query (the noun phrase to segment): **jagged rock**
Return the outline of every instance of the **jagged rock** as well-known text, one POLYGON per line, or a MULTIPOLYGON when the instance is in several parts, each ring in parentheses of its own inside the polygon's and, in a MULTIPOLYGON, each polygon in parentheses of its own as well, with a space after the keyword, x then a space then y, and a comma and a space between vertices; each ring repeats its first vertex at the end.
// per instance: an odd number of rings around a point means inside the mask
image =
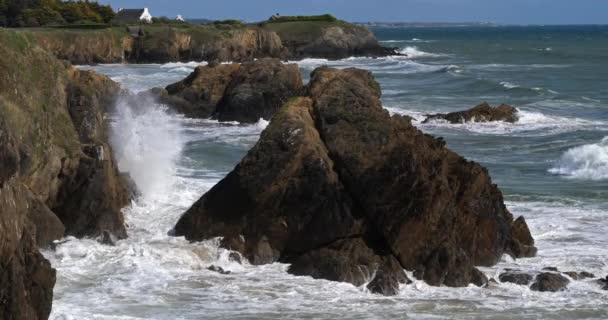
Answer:
POLYGON ((469 122, 484 122, 499 121, 510 122, 512 123, 518 121, 517 109, 504 103, 497 107, 492 107, 486 102, 483 103, 465 111, 454 112, 445 114, 439 114, 427 115, 427 117, 422 123, 427 123, 433 120, 442 119, 454 124, 469 122))
POLYGON ((545 267, 541 269, 544 271, 560 272, 559 271, 557 267, 556 267, 545 267))
POLYGON ((546 272, 540 274, 536 276, 535 280, 530 289, 534 291, 547 292, 555 292, 563 290, 566 288, 570 281, 562 275, 555 273, 550 273, 546 272))
POLYGON ((528 285, 532 282, 533 278, 533 276, 527 273, 519 272, 505 272, 501 274, 500 273, 499 280, 502 282, 506 282, 513 283, 519 285, 528 285))
POLYGON ((475 163, 467 161, 445 147, 445 143, 417 130, 407 118, 389 115, 380 102, 380 87, 369 72, 362 70, 320 68, 314 71, 305 97, 292 99, 276 113, 256 145, 233 171, 196 202, 180 219, 174 229, 174 234, 195 241, 223 236, 222 246, 240 252, 254 264, 279 262, 290 263, 289 273, 337 281, 346 281, 358 286, 370 281, 372 291, 394 294, 404 269, 413 270, 431 285, 465 286, 471 283, 483 286, 488 280, 474 265, 493 265, 510 249, 514 219, 504 205, 501 192, 493 185, 486 169, 475 163))
POLYGON ((58 204, 53 208, 66 227, 66 233, 77 237, 88 236, 99 236, 105 230, 120 238, 127 238, 123 215, 121 209, 128 204, 130 192, 128 188, 128 184, 119 173, 107 139, 104 113, 112 108, 120 92, 119 85, 106 77, 93 72, 71 69, 70 74, 70 81, 67 88, 68 108, 70 115, 79 135, 81 146, 81 154, 78 167, 74 175, 67 177, 59 196, 58 204))
POLYGON ((290 98, 300 93, 303 87, 300 71, 296 64, 284 64, 276 59, 263 59, 241 64, 224 64, 213 66, 200 66, 184 80, 168 86, 164 89, 155 89, 151 92, 158 96, 161 102, 173 107, 177 111, 191 117, 200 117, 204 118, 212 116, 222 121, 256 122, 261 118, 268 119, 290 98))
POLYGON ((521 216, 514 221, 512 225, 511 232, 511 240, 508 248, 507 253, 516 258, 521 257, 533 257, 537 254, 537 249, 534 245, 534 240, 531 235, 531 234, 524 217, 521 216))
POLYGON ((207 269, 211 271, 216 272, 220 274, 226 275, 232 273, 229 271, 227 271, 222 268, 218 266, 213 265, 207 268, 207 269))
POLYGON ((590 278, 595 278, 595 275, 591 273, 585 271, 579 272, 569 271, 571 272, 564 272, 565 275, 567 275, 574 280, 582 280, 590 278))

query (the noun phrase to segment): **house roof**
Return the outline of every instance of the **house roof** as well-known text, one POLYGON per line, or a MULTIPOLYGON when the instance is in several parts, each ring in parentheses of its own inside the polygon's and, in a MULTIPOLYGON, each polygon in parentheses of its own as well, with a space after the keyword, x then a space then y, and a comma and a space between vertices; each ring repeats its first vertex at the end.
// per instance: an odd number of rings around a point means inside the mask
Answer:
POLYGON ((121 9, 116 15, 114 19, 116 20, 125 21, 135 21, 140 19, 145 10, 143 9, 121 9))

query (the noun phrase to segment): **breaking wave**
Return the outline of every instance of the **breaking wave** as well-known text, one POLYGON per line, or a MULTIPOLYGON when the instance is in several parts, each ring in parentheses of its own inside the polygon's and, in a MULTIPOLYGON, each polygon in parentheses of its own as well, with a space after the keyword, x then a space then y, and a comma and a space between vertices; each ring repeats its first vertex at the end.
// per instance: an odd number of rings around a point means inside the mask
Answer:
POLYGON ((599 143, 591 144, 575 147, 565 152, 560 159, 555 167, 549 169, 549 172, 565 176, 570 178, 586 180, 603 180, 608 179, 608 137, 604 137, 599 143))

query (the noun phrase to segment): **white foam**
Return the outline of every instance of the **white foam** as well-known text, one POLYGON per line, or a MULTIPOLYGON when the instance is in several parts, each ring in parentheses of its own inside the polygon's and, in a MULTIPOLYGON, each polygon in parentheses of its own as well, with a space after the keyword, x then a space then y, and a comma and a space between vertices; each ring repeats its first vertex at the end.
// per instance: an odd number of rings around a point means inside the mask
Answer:
POLYGON ((120 170, 129 173, 144 197, 149 197, 159 193, 167 192, 166 188, 170 185, 168 180, 173 174, 174 163, 180 155, 182 146, 184 142, 180 135, 181 125, 173 116, 169 114, 167 108, 158 104, 150 97, 144 97, 137 100, 123 97, 118 101, 115 114, 112 121, 110 138, 118 164, 120 170))
POLYGON ((207 65, 207 62, 200 62, 192 61, 190 62, 173 62, 160 65, 161 70, 162 69, 170 69, 186 67, 186 68, 193 69, 199 66, 206 65, 207 65))
POLYGON ((573 148, 565 152, 560 159, 555 167, 552 168, 548 171, 555 174, 563 175, 570 178, 588 180, 603 180, 608 179, 608 137, 604 137, 599 143, 585 145, 573 148))
POLYGON ((414 111, 403 108, 394 107, 390 108, 384 107, 392 113, 407 115, 413 117, 415 125, 424 130, 434 130, 438 129, 457 130, 465 131, 479 134, 500 135, 514 135, 541 136, 587 129, 600 130, 608 130, 608 123, 578 118, 563 117, 544 114, 540 112, 527 110, 518 108, 518 112, 519 120, 514 123, 500 121, 490 122, 470 122, 454 124, 448 122, 442 119, 436 119, 432 120, 427 123, 422 123, 426 118, 426 114, 445 113, 445 111, 437 110, 431 110, 423 112, 419 111, 414 111))
POLYGON ((500 86, 501 85, 506 88, 509 89, 511 89, 520 87, 519 85, 504 81, 505 82, 500 82, 500 86))
POLYGON ((420 50, 417 47, 413 46, 408 46, 400 51, 400 53, 407 55, 408 58, 412 58, 413 59, 417 58, 434 57, 438 57, 442 56, 441 54, 431 53, 420 50))

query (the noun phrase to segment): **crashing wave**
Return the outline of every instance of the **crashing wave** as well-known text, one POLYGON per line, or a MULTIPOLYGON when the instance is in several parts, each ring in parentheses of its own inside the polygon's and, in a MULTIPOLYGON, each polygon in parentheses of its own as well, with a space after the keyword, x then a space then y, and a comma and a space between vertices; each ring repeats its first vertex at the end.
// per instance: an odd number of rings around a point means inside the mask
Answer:
POLYGON ((570 178, 586 180, 603 180, 608 179, 608 137, 604 137, 599 143, 584 145, 572 148, 565 152, 560 159, 555 167, 548 169, 550 173, 566 176, 570 178))

